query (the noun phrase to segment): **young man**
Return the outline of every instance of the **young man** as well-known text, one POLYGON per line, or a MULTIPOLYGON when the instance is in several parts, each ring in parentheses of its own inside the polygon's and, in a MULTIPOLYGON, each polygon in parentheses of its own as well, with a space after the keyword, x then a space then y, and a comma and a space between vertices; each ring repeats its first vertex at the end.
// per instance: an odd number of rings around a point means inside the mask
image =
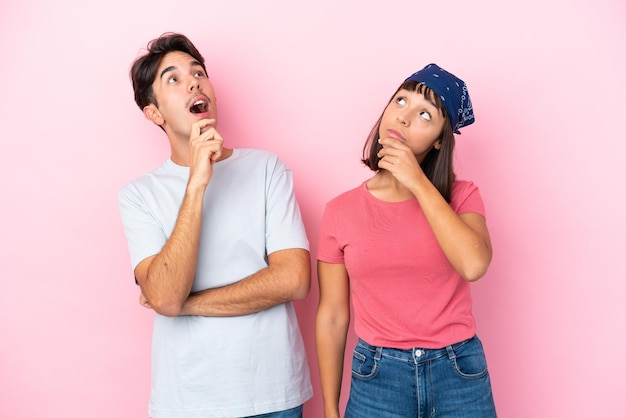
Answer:
POLYGON ((146 117, 166 133, 171 147, 171 157, 159 167, 137 178, 120 190, 119 202, 136 280, 141 289, 140 303, 156 312, 153 337, 151 394, 149 412, 151 417, 251 417, 301 417, 303 404, 312 394, 305 349, 291 301, 306 298, 310 287, 310 261, 307 238, 294 192, 292 172, 274 155, 264 151, 226 148, 217 129, 216 97, 201 55, 185 35, 169 33, 149 42, 148 52, 133 63, 131 74, 136 101, 146 117))

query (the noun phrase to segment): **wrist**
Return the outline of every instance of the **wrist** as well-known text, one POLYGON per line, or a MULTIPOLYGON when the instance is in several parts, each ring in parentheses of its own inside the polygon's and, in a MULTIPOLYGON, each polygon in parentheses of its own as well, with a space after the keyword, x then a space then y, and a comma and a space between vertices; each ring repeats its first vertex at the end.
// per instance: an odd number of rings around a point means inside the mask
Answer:
POLYGON ((191 196, 189 197, 198 196, 203 196, 207 186, 208 185, 204 182, 198 181, 194 181, 194 180, 190 178, 187 185, 186 190, 186 195, 191 196))

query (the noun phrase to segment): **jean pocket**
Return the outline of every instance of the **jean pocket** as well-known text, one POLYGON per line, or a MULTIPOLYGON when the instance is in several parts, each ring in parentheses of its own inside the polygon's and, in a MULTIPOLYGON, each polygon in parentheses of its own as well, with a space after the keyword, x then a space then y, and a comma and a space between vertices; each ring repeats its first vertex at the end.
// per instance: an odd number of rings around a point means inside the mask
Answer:
POLYGON ((486 358, 481 343, 477 338, 474 338, 454 349, 454 356, 450 359, 457 374, 466 379, 478 379, 482 378, 488 374, 486 358))
POLYGON ((357 379, 366 380, 374 378, 378 372, 380 364, 379 360, 375 358, 375 352, 361 346, 357 345, 354 350, 352 360, 352 376, 357 379))

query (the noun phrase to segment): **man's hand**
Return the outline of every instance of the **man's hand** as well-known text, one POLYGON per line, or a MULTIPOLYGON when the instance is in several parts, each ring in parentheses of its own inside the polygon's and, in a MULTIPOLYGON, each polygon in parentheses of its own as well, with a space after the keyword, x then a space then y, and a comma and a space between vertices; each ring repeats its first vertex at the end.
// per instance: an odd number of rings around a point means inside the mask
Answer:
POLYGON ((139 302, 141 306, 148 309, 152 309, 152 307, 149 302, 147 298, 145 297, 143 293, 140 292, 139 302))
POLYGON ((210 181, 213 173, 213 163, 217 161, 222 155, 223 143, 223 139, 219 133, 215 130, 215 119, 203 119, 194 123, 191 128, 190 140, 189 144, 190 148, 190 173, 189 184, 201 187, 206 187, 210 181))
POLYGON ((135 268, 135 275, 142 291, 139 302, 143 306, 162 315, 173 317, 180 314, 183 304, 190 294, 197 266, 204 195, 213 173, 213 164, 223 156, 223 139, 215 129, 215 119, 202 119, 192 124, 189 142, 189 157, 190 175, 174 229, 160 252, 141 261, 135 268))

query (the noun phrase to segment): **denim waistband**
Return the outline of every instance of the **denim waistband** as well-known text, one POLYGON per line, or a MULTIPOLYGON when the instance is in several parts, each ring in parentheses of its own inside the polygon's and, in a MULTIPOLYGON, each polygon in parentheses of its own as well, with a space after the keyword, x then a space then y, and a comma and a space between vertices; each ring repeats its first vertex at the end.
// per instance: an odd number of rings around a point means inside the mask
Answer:
POLYGON ((476 335, 471 338, 439 349, 428 349, 416 347, 409 349, 400 349, 384 347, 374 346, 359 338, 357 344, 358 345, 372 352, 375 358, 379 359, 383 356, 406 361, 418 363, 429 361, 446 356, 452 359, 456 357, 455 351, 460 347, 478 339, 476 335))

